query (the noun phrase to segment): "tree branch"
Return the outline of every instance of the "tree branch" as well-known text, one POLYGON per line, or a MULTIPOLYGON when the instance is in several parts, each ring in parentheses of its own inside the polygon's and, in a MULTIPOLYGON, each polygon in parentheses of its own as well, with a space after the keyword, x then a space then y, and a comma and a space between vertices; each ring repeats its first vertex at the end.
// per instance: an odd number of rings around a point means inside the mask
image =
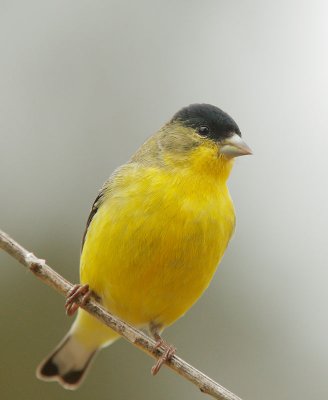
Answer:
MULTIPOLYGON (((46 264, 44 260, 38 258, 32 253, 28 251, 8 235, 4 232, 0 230, 0 247, 27 268, 37 277, 45 283, 53 288, 58 292, 66 296, 73 285, 46 264)), ((129 342, 138 347, 149 355, 157 359, 162 355, 163 351, 155 348, 155 342, 145 334, 111 314, 93 299, 92 299, 81 307, 122 336, 129 342)), ((174 355, 166 364, 170 368, 197 386, 200 390, 216 399, 223 400, 241 400, 240 398, 217 383, 200 371, 190 365, 180 358, 174 355)))

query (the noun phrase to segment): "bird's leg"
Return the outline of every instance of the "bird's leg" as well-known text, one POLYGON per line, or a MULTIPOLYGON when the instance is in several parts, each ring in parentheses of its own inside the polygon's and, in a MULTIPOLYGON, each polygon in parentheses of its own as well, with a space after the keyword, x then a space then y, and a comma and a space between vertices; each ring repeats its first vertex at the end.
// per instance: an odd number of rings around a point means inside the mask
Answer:
POLYGON ((81 296, 82 296, 81 303, 81 305, 85 305, 90 298, 92 292, 89 288, 88 284, 83 285, 79 284, 77 284, 72 287, 72 289, 68 292, 65 305, 66 313, 67 315, 71 316, 75 314, 79 307, 79 304, 76 303, 76 300, 81 296))
POLYGON ((159 371, 161 367, 165 362, 169 361, 176 351, 175 347, 167 343, 160 335, 160 333, 162 329, 161 325, 155 324, 156 323, 151 323, 149 327, 150 332, 156 341, 155 348, 156 349, 160 348, 162 347, 164 351, 161 357, 157 360, 156 364, 152 367, 151 371, 152 375, 156 375, 159 371))

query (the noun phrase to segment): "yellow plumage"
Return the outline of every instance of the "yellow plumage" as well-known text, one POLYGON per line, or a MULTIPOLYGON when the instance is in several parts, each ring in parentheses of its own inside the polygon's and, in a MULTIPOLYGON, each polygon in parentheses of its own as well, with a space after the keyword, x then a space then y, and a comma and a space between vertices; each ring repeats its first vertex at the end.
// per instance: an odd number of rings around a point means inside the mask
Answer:
MULTIPOLYGON (((104 186, 87 228, 80 264, 81 284, 87 284, 100 297, 103 305, 114 314, 137 327, 146 327, 152 324, 163 328, 171 324, 185 313, 201 295, 208 286, 229 242, 234 229, 235 219, 234 209, 226 183, 233 163, 233 158, 220 153, 220 145, 199 135, 190 127, 177 122, 167 125, 145 143, 128 164, 118 169, 104 186)), ((117 334, 80 309, 69 336, 74 338, 74 346, 85 350, 85 356, 67 369, 58 355, 53 357, 61 376, 73 369, 78 370, 92 353, 100 347, 110 343, 117 338, 117 334)), ((69 379, 62 378, 65 386, 69 386, 69 379)))
POLYGON ((81 283, 87 283, 101 297, 105 306, 115 314, 134 325, 143 326, 151 321, 168 326, 186 312, 207 287, 224 252, 233 231, 235 217, 233 207, 225 180, 217 180, 217 170, 223 168, 221 159, 212 157, 212 153, 202 149, 195 152, 195 159, 213 163, 213 168, 203 171, 192 163, 184 168, 159 171, 151 168, 144 167, 137 170, 125 171, 115 186, 115 194, 106 193, 104 201, 91 223, 89 227, 81 258, 81 283))

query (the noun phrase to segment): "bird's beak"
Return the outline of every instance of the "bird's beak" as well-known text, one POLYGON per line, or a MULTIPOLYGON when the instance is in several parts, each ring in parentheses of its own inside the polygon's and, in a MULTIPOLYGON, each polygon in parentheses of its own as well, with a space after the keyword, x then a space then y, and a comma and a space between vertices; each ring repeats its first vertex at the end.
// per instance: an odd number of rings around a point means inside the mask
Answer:
POLYGON ((221 143, 220 152, 222 154, 229 158, 231 158, 244 155, 251 155, 252 153, 251 149, 249 147, 242 139, 239 135, 235 134, 233 134, 230 138, 226 139, 221 143))

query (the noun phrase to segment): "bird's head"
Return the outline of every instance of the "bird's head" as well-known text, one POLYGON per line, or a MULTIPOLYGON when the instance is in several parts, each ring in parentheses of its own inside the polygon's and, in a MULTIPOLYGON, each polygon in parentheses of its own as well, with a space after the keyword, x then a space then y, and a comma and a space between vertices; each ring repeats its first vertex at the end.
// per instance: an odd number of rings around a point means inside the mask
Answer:
POLYGON ((159 133, 158 142, 161 149, 167 155, 167 159, 173 163, 179 162, 180 165, 189 161, 193 162, 201 168, 206 169, 216 169, 215 165, 227 169, 229 174, 231 168, 233 159, 238 156, 247 155, 252 154, 251 150, 241 137, 241 133, 239 128, 235 121, 226 113, 220 109, 212 105, 206 104, 193 104, 179 110, 167 124, 163 127, 159 133))
POLYGON ((193 104, 182 109, 175 114, 167 126, 176 126, 182 137, 189 141, 185 136, 193 137, 194 141, 200 145, 213 144, 218 148, 218 153, 229 159, 238 156, 252 154, 251 150, 242 139, 240 129, 234 120, 226 113, 220 109, 210 104, 193 104))

